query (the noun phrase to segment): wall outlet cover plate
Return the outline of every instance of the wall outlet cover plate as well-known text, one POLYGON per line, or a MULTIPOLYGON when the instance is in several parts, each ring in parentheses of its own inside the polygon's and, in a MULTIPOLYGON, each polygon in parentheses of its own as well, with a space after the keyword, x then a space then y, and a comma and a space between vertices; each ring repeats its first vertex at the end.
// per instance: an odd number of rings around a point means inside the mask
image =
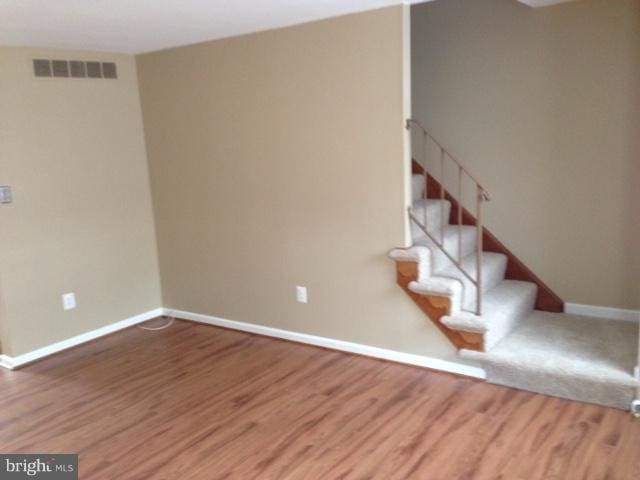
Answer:
POLYGON ((0 203, 5 204, 12 203, 12 194, 11 187, 9 186, 0 186, 0 203))

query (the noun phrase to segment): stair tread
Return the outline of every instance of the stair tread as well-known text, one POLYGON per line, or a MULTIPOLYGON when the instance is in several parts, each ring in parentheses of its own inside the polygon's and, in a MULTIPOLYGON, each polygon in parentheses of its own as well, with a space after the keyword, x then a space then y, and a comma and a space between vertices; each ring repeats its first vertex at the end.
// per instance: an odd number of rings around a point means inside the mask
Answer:
POLYGON ((484 332, 485 347, 489 349, 513 329, 517 324, 533 310, 537 288, 535 284, 528 282, 513 280, 503 280, 494 288, 484 293, 483 300, 482 315, 478 317, 471 310, 462 310, 444 318, 443 323, 452 329, 473 332, 484 332))
MULTIPOLYGON (((506 262, 507 258, 504 254, 493 252, 485 252, 483 254, 483 275, 485 272, 485 267, 492 267, 501 263, 506 262)), ((474 252, 462 258, 462 267, 475 279, 477 263, 476 260, 477 254, 474 252)), ((457 278, 459 275, 464 276, 455 265, 450 265, 433 274, 435 275, 450 276, 457 278)), ((455 258, 457 258, 457 253, 448 252, 455 258)))
POLYGON ((422 208, 425 204, 429 207, 437 207, 442 204, 451 204, 447 199, 443 200, 436 198, 429 198, 427 199, 421 198, 412 201, 412 206, 417 209, 418 208, 422 208))
POLYGON ((502 315, 511 315, 512 309, 522 301, 523 297, 537 290, 537 286, 530 282, 515 280, 504 280, 483 295, 483 317, 494 317, 502 315))
MULTIPOLYGON (((492 252, 483 252, 482 259, 482 291, 487 292, 491 290, 504 280, 507 262, 507 257, 503 254, 492 252)), ((451 263, 440 270, 433 273, 434 276, 439 276, 457 279, 462 282, 465 290, 464 310, 470 310, 474 309, 476 300, 475 296, 476 286, 462 273, 458 267, 451 263)), ((477 269, 477 254, 475 252, 463 257, 462 266, 467 273, 475 280, 477 269)))
MULTIPOLYGON (((456 225, 446 224, 443 229, 444 233, 445 245, 451 241, 457 245, 458 231, 458 226, 456 225)), ((420 245, 432 247, 436 247, 435 243, 422 231, 420 235, 413 240, 413 245, 420 245)), ((472 233, 475 238, 476 232, 476 226, 463 225, 460 227, 462 236, 470 236, 472 233)), ((430 232, 439 242, 441 241, 440 236, 440 230, 436 232, 430 232)), ((456 248, 447 250, 450 254, 454 252, 457 254, 457 249, 456 248)))
MULTIPOLYGON (((455 257, 457 256, 458 234, 458 227, 453 225, 446 225, 443 230, 444 236, 444 244, 448 253, 455 257)), ((463 257, 475 251, 475 241, 476 231, 475 227, 463 225, 461 228, 460 234, 463 240, 463 257)), ((414 238, 412 244, 419 246, 426 246, 433 249, 439 249, 435 242, 421 231, 421 235, 414 238)), ((438 231, 436 238, 441 244, 440 231, 438 231)), ((435 236, 431 231, 430 233, 435 236)))
MULTIPOLYGON (((426 205, 428 220, 430 222, 437 220, 439 226, 441 224, 444 216, 444 224, 449 226, 449 216, 451 205, 450 201, 437 199, 425 199, 421 198, 412 202, 412 206, 415 215, 418 219, 422 220, 424 213, 423 214, 426 205)), ((433 233, 439 233, 438 231, 433 233)))

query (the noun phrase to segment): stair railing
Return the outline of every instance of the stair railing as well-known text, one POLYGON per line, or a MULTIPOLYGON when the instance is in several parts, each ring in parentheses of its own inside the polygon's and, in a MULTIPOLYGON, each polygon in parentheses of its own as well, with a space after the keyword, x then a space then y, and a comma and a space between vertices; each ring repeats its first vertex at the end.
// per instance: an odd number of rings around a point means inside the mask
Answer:
POLYGON ((408 210, 409 217, 447 257, 476 288, 476 305, 475 314, 479 316, 482 314, 482 282, 483 238, 482 209, 483 202, 491 200, 488 192, 464 166, 439 142, 430 134, 420 122, 414 119, 406 119, 406 128, 413 135, 413 127, 417 128, 422 135, 423 162, 422 166, 424 179, 423 200, 424 198, 423 219, 419 218, 411 205, 408 210), (463 182, 465 177, 473 182, 475 193, 476 236, 476 276, 463 267, 462 240, 463 210, 462 198, 463 192, 463 182), (453 253, 448 252, 445 246, 445 225, 450 223, 445 217, 444 201, 449 192, 445 192, 445 169, 447 160, 454 163, 457 173, 457 235, 458 245, 456 259, 453 253), (439 180, 434 174, 430 175, 440 183, 439 195, 440 199, 440 228, 439 237, 428 229, 428 216, 427 207, 429 176, 426 163, 429 141, 439 150, 440 176, 439 180))

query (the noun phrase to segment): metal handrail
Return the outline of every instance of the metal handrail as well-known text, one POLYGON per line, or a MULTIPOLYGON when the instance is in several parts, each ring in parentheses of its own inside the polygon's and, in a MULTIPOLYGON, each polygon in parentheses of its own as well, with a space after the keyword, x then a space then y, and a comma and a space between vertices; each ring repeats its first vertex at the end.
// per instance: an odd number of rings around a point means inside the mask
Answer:
POLYGON ((486 196, 484 200, 490 201, 491 199, 489 192, 481 184, 475 177, 475 176, 468 171, 459 160, 450 153, 448 149, 441 144, 438 140, 433 137, 419 121, 415 119, 410 118, 406 120, 406 124, 405 128, 410 131, 413 124, 418 127, 424 134, 426 134, 440 150, 445 152, 450 159, 456 163, 459 168, 481 189, 485 196, 486 196))
POLYGON ((424 160, 426 160, 429 139, 440 149, 440 198, 441 202, 440 213, 440 240, 428 230, 427 197, 428 174, 426 164, 422 165, 424 180, 423 198, 425 202, 423 210, 423 223, 415 214, 411 206, 408 212, 410 220, 415 223, 458 269, 476 288, 476 315, 480 316, 482 312, 482 269, 483 245, 482 202, 491 200, 490 194, 468 170, 439 142, 430 134, 420 122, 414 119, 407 119, 405 127, 411 132, 413 126, 418 127, 422 133, 422 141, 424 160), (476 278, 462 266, 462 183, 465 175, 475 184, 476 191, 476 278), (457 222, 458 245, 457 260, 451 253, 446 250, 444 237, 445 215, 444 211, 445 189, 445 163, 448 158, 457 166, 457 193, 458 197, 457 222))

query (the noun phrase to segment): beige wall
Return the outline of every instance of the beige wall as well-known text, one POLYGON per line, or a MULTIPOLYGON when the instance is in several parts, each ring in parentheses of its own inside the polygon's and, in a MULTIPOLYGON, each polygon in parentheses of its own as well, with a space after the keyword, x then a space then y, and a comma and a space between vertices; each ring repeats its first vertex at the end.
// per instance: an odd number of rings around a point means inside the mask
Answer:
POLYGON ((479 176, 494 196, 487 210, 487 226, 567 301, 634 309, 640 308, 640 143, 640 2, 636 0, 587 0, 534 10, 510 0, 445 0, 412 7, 413 111, 429 129, 479 176))
POLYGON ((13 186, 14 204, 0 206, 0 226, 2 234, 0 249, 0 323, 3 353, 14 356, 161 306, 156 249, 141 115, 134 58, 130 56, 0 47, 0 184, 13 186), (30 60, 35 57, 46 58, 116 60, 119 73, 119 80, 37 79, 33 77, 30 60), (61 293, 76 292, 78 305, 76 310, 62 311, 61 293))
POLYGON ((282 29, 139 56, 137 60, 153 194, 165 306, 232 319, 433 356, 452 357, 455 351, 395 283, 394 264, 384 255, 393 246, 404 244, 405 163, 403 159, 403 97, 407 93, 403 88, 403 7, 394 7, 282 29), (307 285, 310 304, 295 303, 294 286, 307 285))

